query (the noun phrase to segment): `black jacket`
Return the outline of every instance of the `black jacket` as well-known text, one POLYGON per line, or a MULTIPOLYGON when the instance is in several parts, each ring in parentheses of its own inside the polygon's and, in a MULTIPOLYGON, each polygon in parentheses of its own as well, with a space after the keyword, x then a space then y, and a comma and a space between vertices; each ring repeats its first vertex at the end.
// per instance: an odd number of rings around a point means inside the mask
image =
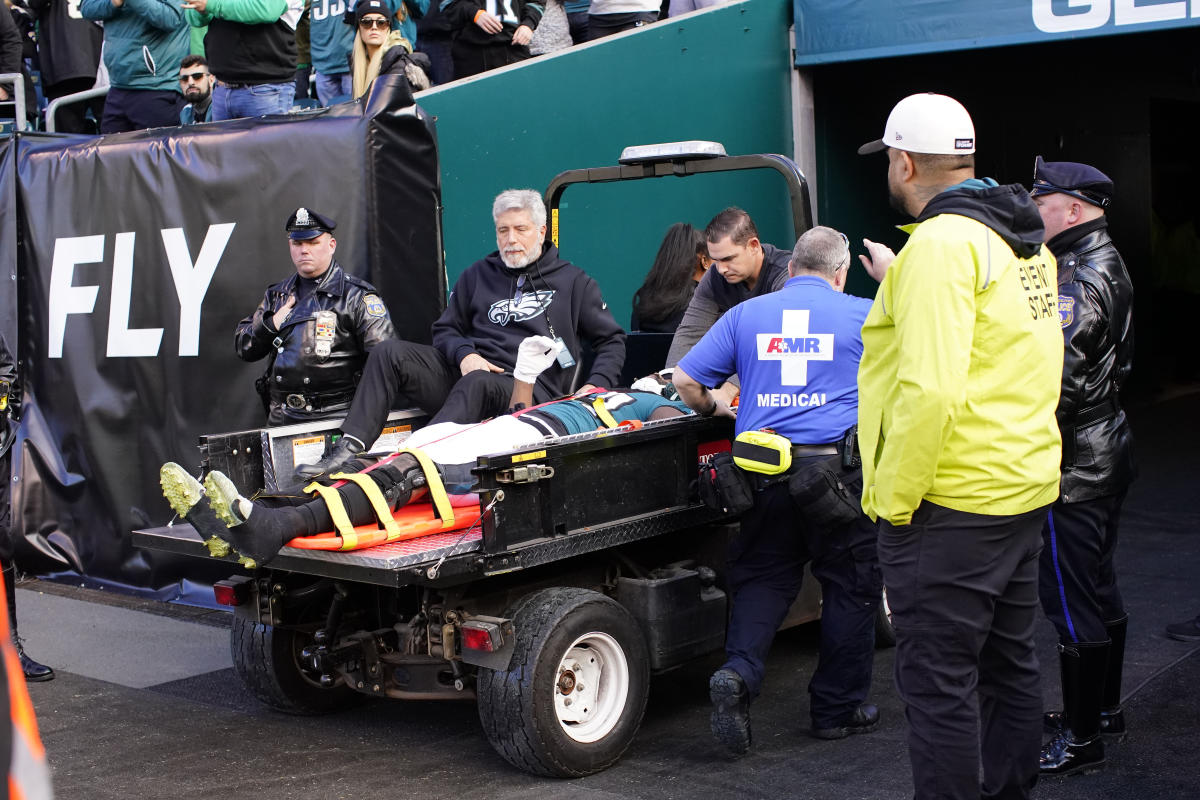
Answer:
MULTIPOLYGON (((432 326, 433 344, 455 368, 471 352, 510 372, 514 367, 520 342, 531 335, 562 337, 568 351, 578 364, 583 358, 582 345, 587 344, 595 355, 593 366, 582 382, 608 388, 615 387, 625 358, 625 333, 612 316, 595 281, 582 270, 559 257, 557 247, 547 243, 539 260, 521 270, 509 270, 496 251, 469 267, 457 280, 445 311, 432 326)), ((540 375, 537 384, 556 397, 569 393, 576 368, 554 364, 540 375)))
POLYGON ((1062 391, 1057 414, 1063 437, 1063 469, 1060 494, 1063 502, 1077 502, 1122 492, 1135 477, 1131 434, 1126 416, 1119 404, 1119 391, 1131 371, 1134 339, 1132 315, 1133 289, 1126 267, 1109 237, 1104 217, 1063 231, 1046 244, 1058 260, 1059 309, 1065 343, 1062 391))
POLYGON ((256 361, 274 353, 274 360, 268 372, 272 421, 313 418, 347 408, 368 353, 379 342, 396 337, 388 311, 374 288, 369 283, 347 273, 334 261, 309 294, 296 305, 280 330, 274 329, 272 316, 296 290, 299 278, 296 274, 268 288, 263 299, 253 314, 240 322, 235 333, 235 350, 242 360, 256 361), (317 328, 327 320, 334 324, 328 354, 321 354, 323 333, 317 328), (306 403, 289 408, 287 402, 288 395, 303 395, 306 403), (332 316, 321 319, 322 312, 331 312, 332 316))
POLYGON ((493 45, 511 45, 513 35, 520 24, 535 30, 543 15, 544 5, 533 0, 513 0, 509 3, 489 3, 485 0, 440 0, 440 11, 447 19, 456 41, 476 46, 493 45), (499 33, 489 34, 473 22, 479 10, 487 10, 490 5, 502 21, 503 27, 499 33), (505 9, 511 9, 511 16, 505 13, 505 9))
POLYGON ((80 17, 77 3, 70 0, 29 0, 29 6, 37 15, 39 23, 39 54, 42 77, 48 88, 64 81, 85 78, 95 79, 100 59, 103 30, 96 22, 80 17))
POLYGON ((218 79, 227 83, 241 83, 256 84, 289 82, 294 79, 298 57, 294 28, 282 19, 265 24, 247 24, 214 17, 209 23, 205 41, 205 47, 211 71, 218 79))

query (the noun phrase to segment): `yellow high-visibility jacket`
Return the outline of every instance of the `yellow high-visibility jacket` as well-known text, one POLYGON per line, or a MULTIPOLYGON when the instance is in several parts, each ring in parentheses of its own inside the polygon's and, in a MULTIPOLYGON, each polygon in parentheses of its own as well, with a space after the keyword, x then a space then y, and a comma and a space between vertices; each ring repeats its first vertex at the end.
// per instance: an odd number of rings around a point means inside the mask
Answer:
POLYGON ((863 461, 863 508, 873 519, 882 518, 896 525, 908 524, 922 500, 959 511, 992 515, 1015 515, 1052 503, 1058 495, 1061 442, 1055 412, 1059 397, 1063 356, 1055 260, 1041 242, 1041 221, 1021 186, 993 186, 985 191, 946 191, 931 202, 916 225, 908 226, 910 238, 885 275, 863 329, 864 351, 859 372, 859 438, 863 461))

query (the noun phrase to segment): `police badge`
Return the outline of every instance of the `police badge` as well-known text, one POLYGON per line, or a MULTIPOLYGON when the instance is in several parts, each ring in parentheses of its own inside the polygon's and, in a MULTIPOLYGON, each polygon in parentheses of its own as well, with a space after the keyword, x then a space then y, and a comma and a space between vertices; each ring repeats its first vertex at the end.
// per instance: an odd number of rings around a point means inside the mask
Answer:
POLYGON ((1067 296, 1060 295, 1058 299, 1058 310, 1060 318, 1061 327, 1065 329, 1071 324, 1073 320, 1074 298, 1067 296))
POLYGON ((377 294, 371 293, 365 295, 363 299, 368 316, 376 318, 381 318, 387 315, 387 308, 377 294))
POLYGON ((330 356, 336 329, 336 312, 329 310, 318 312, 315 319, 314 348, 315 355, 321 358, 326 358, 330 356))

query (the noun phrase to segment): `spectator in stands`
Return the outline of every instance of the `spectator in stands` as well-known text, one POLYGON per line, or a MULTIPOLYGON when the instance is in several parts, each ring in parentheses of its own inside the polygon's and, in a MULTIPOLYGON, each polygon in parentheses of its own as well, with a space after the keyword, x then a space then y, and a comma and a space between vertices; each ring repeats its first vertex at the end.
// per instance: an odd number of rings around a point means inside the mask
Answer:
MULTIPOLYGON (((208 0, 187 0, 183 3, 189 23, 194 26, 209 25, 204 47, 212 70, 217 80, 213 93, 213 121, 290 112, 295 94, 294 76, 297 62, 295 29, 303 8, 303 0, 224 0, 209 7, 208 0)), ((85 0, 85 2, 104 2, 108 0, 85 0)))
POLYGON ((180 125, 187 125, 211 121, 212 93, 215 80, 204 57, 196 55, 187 55, 181 63, 179 74, 179 84, 186 102, 180 113, 180 125))
MULTIPOLYGON (((22 57, 22 43, 21 36, 15 23, 10 14, 0 12, 0 74, 18 73, 22 71, 23 64, 22 57)), ((0 85, 0 102, 7 103, 12 101, 13 94, 12 87, 5 85, 0 85)), ((9 117, 9 106, 1 106, 0 115, 9 117)))
POLYGON ((104 63, 108 70, 110 85, 101 122, 101 133, 108 133, 177 125, 183 100, 178 90, 176 67, 189 50, 189 31, 178 0, 82 0, 78 8, 84 17, 104 24, 104 63))
POLYGON ((587 37, 591 41, 624 31, 642 27, 658 20, 661 6, 660 0, 592 0, 590 5, 587 37))
POLYGON ((669 228, 661 244, 652 266, 642 285, 634 295, 631 319, 631 331, 674 333, 682 319, 698 284, 711 264, 704 235, 689 223, 676 223, 669 228))
POLYGON ((315 84, 311 49, 310 0, 305 0, 303 9, 295 30, 295 37, 297 49, 297 63, 293 79, 295 86, 293 102, 297 105, 302 101, 316 98, 314 94, 315 84))
MULTIPOLYGON (((48 101, 93 88, 100 60, 103 31, 99 25, 80 16, 77 3, 72 0, 29 0, 30 7, 37 17, 39 28, 38 52, 44 93, 48 101)), ((104 97, 98 97, 88 101, 65 105, 56 113, 55 130, 74 133, 94 133, 97 129, 89 126, 84 116, 90 108, 98 126, 103 115, 104 97)))
POLYGON ((669 0, 669 7, 668 16, 673 17, 693 11, 729 2, 729 0, 669 0))
POLYGON ((422 19, 429 9, 432 0, 387 0, 391 9, 392 28, 400 30, 404 37, 415 49, 418 42, 418 24, 416 20, 422 19))
MULTIPOLYGON (((413 90, 429 88, 429 80, 421 64, 414 58, 412 45, 403 35, 402 30, 392 30, 387 0, 361 0, 355 8, 357 34, 354 41, 353 56, 353 95, 356 99, 367 93, 372 83, 379 74, 394 71, 405 73, 413 90)), ((421 56, 421 60, 427 63, 428 59, 421 56)))
POLYGON ((309 31, 311 62, 315 71, 317 98, 323 107, 351 99, 353 87, 350 60, 355 38, 354 29, 344 23, 345 0, 312 0, 309 16, 309 31))
POLYGON ((588 41, 588 24, 590 4, 590 0, 564 0, 564 7, 567 14, 571 38, 574 44, 580 44, 588 41))
POLYGON ((543 6, 531 0, 516 0, 500 3, 496 0, 441 0, 441 8, 449 19, 456 36, 451 47, 456 79, 466 77, 525 60, 532 57, 528 46, 543 14, 543 6))
POLYGON ((441 85, 454 79, 454 70, 451 49, 452 35, 449 21, 439 7, 438 3, 434 0, 428 11, 416 24, 419 38, 415 44, 417 51, 425 54, 431 61, 429 75, 433 85, 441 85))
POLYGON ((531 54, 535 56, 546 55, 572 46, 573 42, 570 35, 569 22, 563 0, 545 0, 544 11, 542 18, 539 22, 529 45, 531 54))
POLYGON ((35 16, 26 4, 25 0, 4 0, 16 27, 22 44, 21 55, 21 70, 25 91, 26 118, 32 125, 38 114, 38 103, 35 86, 30 74, 30 69, 37 69, 36 31, 35 16))

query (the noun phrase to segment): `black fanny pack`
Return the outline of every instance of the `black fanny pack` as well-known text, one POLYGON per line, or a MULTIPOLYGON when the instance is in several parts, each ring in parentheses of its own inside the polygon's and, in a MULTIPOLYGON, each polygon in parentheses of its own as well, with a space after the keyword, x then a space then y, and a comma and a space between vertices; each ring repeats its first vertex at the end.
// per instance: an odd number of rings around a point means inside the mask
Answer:
POLYGON ((860 501, 844 483, 839 473, 827 465, 835 461, 819 462, 793 472, 788 481, 789 494, 808 523, 816 527, 831 530, 849 524, 861 514, 860 501))
POLYGON ((753 495, 750 477, 734 463, 732 455, 728 452, 722 452, 713 455, 708 463, 700 465, 697 485, 699 496, 706 507, 734 515, 740 515, 753 506, 753 495))

